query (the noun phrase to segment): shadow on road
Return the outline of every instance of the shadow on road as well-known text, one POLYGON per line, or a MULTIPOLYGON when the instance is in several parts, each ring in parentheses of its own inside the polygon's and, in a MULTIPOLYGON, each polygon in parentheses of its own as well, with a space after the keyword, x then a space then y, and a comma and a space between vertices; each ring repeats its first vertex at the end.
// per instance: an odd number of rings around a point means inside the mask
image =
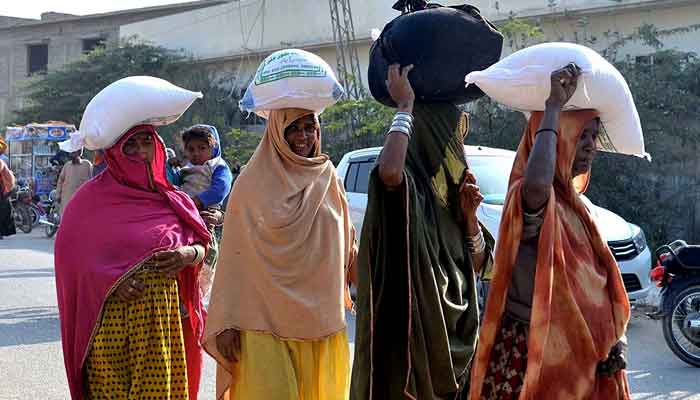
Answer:
POLYGON ((60 340, 60 325, 58 315, 57 307, 20 307, 18 308, 0 309, 0 347, 37 344, 42 343, 55 342, 60 340))
POLYGON ((700 369, 689 366, 676 357, 668 348, 664 342, 661 323, 644 318, 636 317, 631 320, 627 332, 630 343, 630 362, 627 372, 634 400, 674 400, 697 399, 699 388, 697 379, 700 373, 700 369))
POLYGON ((36 278, 55 277, 54 268, 43 268, 41 269, 22 269, 0 270, 0 279, 13 279, 32 278, 36 278))
MULTIPOLYGON (((20 233, 0 240, 0 255, 6 251, 4 250, 13 251, 35 251, 49 254, 53 254, 54 240, 48 239, 39 231, 36 231, 29 234, 24 234, 20 233)), ((0 257, 0 262, 2 261, 2 257, 0 257)))

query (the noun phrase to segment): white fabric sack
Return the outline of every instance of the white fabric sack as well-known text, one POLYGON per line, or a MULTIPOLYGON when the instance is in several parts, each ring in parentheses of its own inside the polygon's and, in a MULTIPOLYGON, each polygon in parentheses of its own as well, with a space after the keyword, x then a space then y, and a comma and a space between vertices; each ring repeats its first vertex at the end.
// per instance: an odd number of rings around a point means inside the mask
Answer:
POLYGON ((111 147, 131 128, 137 125, 148 125, 161 126, 173 123, 188 109, 195 100, 203 97, 202 93, 194 92, 178 87, 163 79, 147 76, 132 76, 114 82, 103 89, 90 101, 85 110, 78 131, 74 132, 69 140, 60 144, 60 148, 65 151, 76 151, 83 147, 93 150, 104 149, 111 147))
POLYGON ((298 108, 310 110, 319 113, 336 102, 343 96, 344 90, 338 81, 331 67, 320 57, 307 51, 296 49, 288 49, 275 52, 264 60, 259 67, 245 94, 239 103, 240 109, 245 112, 253 112, 266 119, 270 111, 285 108, 298 108))
POLYGON ((599 111, 604 130, 600 133, 599 144, 600 150, 650 158, 645 150, 642 130, 639 116, 626 80, 616 68, 595 51, 587 47, 570 43, 545 43, 526 48, 514 53, 485 70, 469 73, 465 79, 467 85, 475 84, 494 100, 510 108, 524 112, 533 111, 543 111, 551 89, 550 77, 552 72, 574 62, 584 71, 578 81, 577 90, 563 110, 592 109, 599 111))

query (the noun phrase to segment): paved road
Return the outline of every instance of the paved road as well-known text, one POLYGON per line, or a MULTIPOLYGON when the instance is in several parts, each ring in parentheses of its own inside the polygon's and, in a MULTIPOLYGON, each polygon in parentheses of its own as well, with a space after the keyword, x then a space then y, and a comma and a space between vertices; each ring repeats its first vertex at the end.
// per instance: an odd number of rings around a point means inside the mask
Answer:
MULTIPOLYGON (((61 355, 58 315, 56 306, 52 251, 53 241, 45 239, 38 232, 30 235, 18 235, 12 238, 0 241, 0 400, 29 399, 60 400, 69 399, 61 355)), ((665 345, 659 323, 636 317, 629 327, 631 354, 629 374, 635 400, 700 400, 700 369, 688 367, 674 356, 665 345)), ((205 367, 203 385, 201 389, 202 399, 214 399, 214 365, 209 359, 205 367)))

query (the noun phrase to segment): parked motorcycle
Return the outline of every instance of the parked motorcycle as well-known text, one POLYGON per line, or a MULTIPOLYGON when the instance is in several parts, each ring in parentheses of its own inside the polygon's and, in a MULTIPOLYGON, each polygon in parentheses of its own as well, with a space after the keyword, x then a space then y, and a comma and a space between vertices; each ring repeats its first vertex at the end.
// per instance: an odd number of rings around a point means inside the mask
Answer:
POLYGON ((56 190, 52 190, 48 196, 48 200, 44 204, 45 216, 40 219, 40 223, 44 226, 45 234, 47 238, 52 238, 58 230, 60 222, 60 216, 58 210, 58 204, 56 200, 56 190))
POLYGON ((13 192, 10 197, 10 200, 13 211, 14 220, 16 227, 26 234, 31 233, 34 224, 39 218, 33 207, 33 201, 31 189, 27 186, 18 186, 13 192))
POLYGON ((700 368, 700 246, 692 246, 681 240, 661 247, 656 251, 658 266, 652 270, 651 277, 661 289, 661 301, 659 313, 655 316, 662 318, 664 339, 675 355, 688 364, 700 368))

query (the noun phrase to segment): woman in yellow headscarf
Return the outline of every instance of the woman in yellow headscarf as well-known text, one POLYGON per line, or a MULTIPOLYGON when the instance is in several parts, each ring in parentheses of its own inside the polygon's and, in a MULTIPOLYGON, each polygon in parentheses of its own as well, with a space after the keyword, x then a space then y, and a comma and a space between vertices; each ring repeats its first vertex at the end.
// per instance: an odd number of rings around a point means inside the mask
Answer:
POLYGON ((267 127, 259 146, 234 185, 227 210, 217 274, 214 282, 204 340, 205 349, 217 360, 217 399, 270 400, 344 400, 348 395, 350 362, 344 308, 347 303, 346 277, 357 252, 344 189, 329 158, 321 153, 320 128, 317 114, 299 108, 270 111, 267 127))
POLYGON ((623 340, 630 313, 630 307, 617 264, 580 196, 587 188, 598 136, 603 134, 596 111, 561 111, 576 89, 580 69, 572 64, 552 74, 552 88, 545 112, 533 113, 519 147, 511 175, 509 190, 504 208, 495 261, 495 275, 491 286, 472 375, 470 400, 521 399, 553 400, 557 399, 620 400, 630 398, 626 375, 623 340))

